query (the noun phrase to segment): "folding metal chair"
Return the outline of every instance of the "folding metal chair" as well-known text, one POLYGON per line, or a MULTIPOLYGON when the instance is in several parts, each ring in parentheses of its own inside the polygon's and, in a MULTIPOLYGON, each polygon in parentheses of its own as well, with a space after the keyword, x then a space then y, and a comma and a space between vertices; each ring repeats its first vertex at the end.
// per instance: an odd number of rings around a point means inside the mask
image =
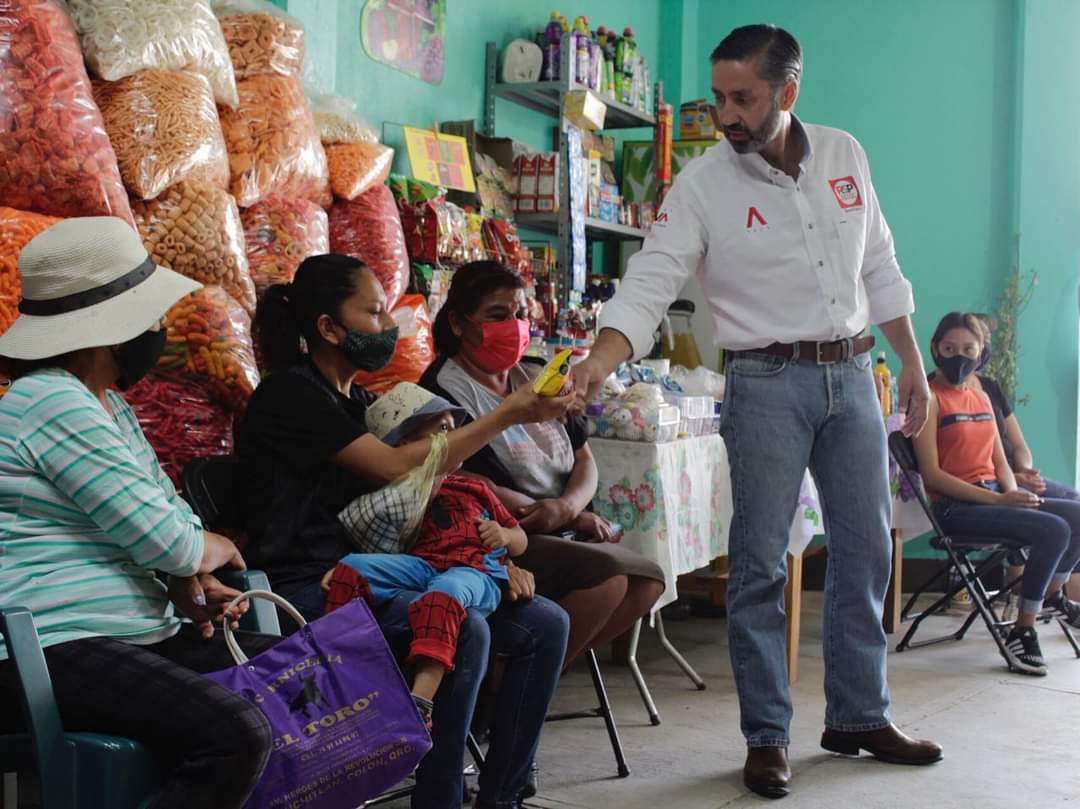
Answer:
MULTIPOLYGON (((996 590, 988 590, 982 580, 983 574, 1002 565, 1007 556, 1014 552, 1027 553, 1027 543, 1003 537, 968 535, 949 535, 944 532, 936 518, 923 489, 912 441, 897 430, 888 436, 889 451, 934 529, 929 545, 947 555, 947 562, 910 596, 901 612, 901 620, 912 624, 896 648, 898 652, 953 640, 961 640, 977 618, 981 617, 1010 669, 1015 669, 1011 654, 1004 643, 1014 621, 1005 620, 998 614, 995 604, 1007 596, 1019 578, 996 590), (957 630, 950 634, 916 642, 912 640, 922 622, 927 618, 944 613, 952 600, 962 590, 968 591, 974 609, 957 630), (913 608, 918 599, 941 582, 945 583, 943 595, 922 611, 913 613, 913 608), (984 554, 980 560, 971 557, 984 554)), ((1080 646, 1067 623, 1058 617, 1058 623, 1079 659, 1080 646)), ((1047 623, 1056 617, 1047 612, 1040 616, 1040 620, 1047 623)))
POLYGON ((594 649, 589 648, 586 653, 595 692, 599 703, 598 707, 579 711, 549 714, 544 721, 551 722, 575 719, 600 717, 604 720, 614 756, 616 761, 618 777, 625 778, 630 774, 614 717, 594 649))

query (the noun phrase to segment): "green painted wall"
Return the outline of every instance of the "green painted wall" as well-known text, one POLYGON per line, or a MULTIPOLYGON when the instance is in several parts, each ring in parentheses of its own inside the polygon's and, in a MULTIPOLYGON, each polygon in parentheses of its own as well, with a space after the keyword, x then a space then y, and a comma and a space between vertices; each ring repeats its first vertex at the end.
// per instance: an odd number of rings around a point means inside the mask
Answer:
MULTIPOLYGON (((428 126, 435 122, 474 118, 481 127, 483 119, 484 46, 488 40, 502 44, 516 37, 529 37, 546 24, 551 8, 573 15, 586 14, 592 26, 634 26, 640 48, 655 74, 659 64, 661 0, 634 0, 628 3, 611 0, 577 0, 567 5, 537 0, 510 2, 503 0, 450 0, 446 48, 446 68, 443 83, 435 87, 369 59, 360 42, 360 16, 363 0, 288 0, 287 9, 306 23, 308 47, 321 81, 340 94, 358 101, 360 111, 376 122, 384 123, 384 136, 390 145, 400 145, 399 125, 428 126)), ((553 120, 503 101, 497 101, 497 135, 517 138, 538 148, 551 148, 553 120)))
POLYGON ((1073 481, 1077 466, 1077 371, 1078 319, 1077 276, 1080 265, 1080 159, 1075 142, 1080 126, 1077 80, 1080 75, 1080 4, 1072 0, 1029 0, 1021 5, 1018 23, 1022 55, 1019 88, 1020 108, 1017 119, 1022 122, 1014 160, 1018 177, 1016 196, 1021 270, 1036 268, 1040 279, 1034 297, 1020 324, 1021 356, 1019 390, 1031 394, 1031 403, 1018 412, 1036 462, 1046 475, 1073 481))

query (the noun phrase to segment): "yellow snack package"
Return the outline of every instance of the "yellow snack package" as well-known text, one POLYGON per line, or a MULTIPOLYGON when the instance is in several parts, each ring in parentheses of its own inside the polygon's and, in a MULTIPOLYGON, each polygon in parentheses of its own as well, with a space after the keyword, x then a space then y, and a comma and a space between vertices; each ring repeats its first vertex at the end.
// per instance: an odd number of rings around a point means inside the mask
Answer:
POLYGON ((572 349, 563 349, 551 360, 547 364, 533 383, 533 391, 538 395, 550 397, 558 396, 562 390, 570 373, 570 358, 572 354, 572 349))

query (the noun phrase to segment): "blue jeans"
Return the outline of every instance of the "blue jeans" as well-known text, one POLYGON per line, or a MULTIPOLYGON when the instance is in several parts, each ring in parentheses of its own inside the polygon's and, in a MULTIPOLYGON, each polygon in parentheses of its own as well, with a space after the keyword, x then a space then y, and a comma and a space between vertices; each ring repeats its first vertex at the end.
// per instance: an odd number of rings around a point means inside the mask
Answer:
MULTIPOLYGON (((479 780, 478 806, 484 809, 509 809, 516 806, 537 749, 544 719, 558 682, 569 630, 569 619, 563 608, 539 595, 530 601, 503 602, 487 621, 474 609, 469 609, 461 625, 454 670, 446 675, 436 696, 433 717, 433 749, 423 758, 416 774, 416 786, 411 799, 412 809, 458 809, 462 806, 463 772, 467 737, 480 687, 488 669, 489 651, 505 659, 506 664, 495 707, 488 752, 479 780)), ((389 646, 400 660, 407 656, 411 635, 407 607, 421 594, 404 590, 375 613, 389 646)), ((321 615, 324 597, 317 582, 287 597, 310 619, 321 615)))
MULTIPOLYGON (((381 605, 391 600, 403 591, 412 591, 417 599, 426 592, 441 592, 450 596, 467 609, 475 609, 485 618, 497 609, 502 597, 502 590, 493 575, 470 567, 458 566, 441 572, 423 559, 415 556, 400 554, 358 553, 345 555, 340 561, 358 571, 368 582, 375 605, 381 605)), ((506 579, 506 572, 498 562, 493 561, 495 567, 506 579)))
MULTIPOLYGON (((1029 552, 1021 585, 1021 612, 1028 614, 1039 612, 1048 588, 1056 576, 1062 584, 1080 561, 1080 502, 1070 499, 1054 499, 1049 496, 1050 488, 1048 483, 1045 499, 1038 509, 977 504, 948 498, 935 502, 932 508, 945 533, 961 535, 979 535, 1021 540, 1029 546, 1029 552)), ((1000 488, 995 483, 985 486, 996 491, 1000 488)))
POLYGON ((722 429, 730 463, 734 511, 730 532, 728 602, 730 653, 740 702, 741 728, 749 746, 788 747, 792 711, 786 661, 784 590, 787 577, 786 551, 804 470, 811 469, 823 506, 829 558, 824 597, 825 726, 840 731, 873 730, 888 726, 890 697, 886 679, 886 639, 880 618, 891 568, 890 513, 886 436, 871 374, 868 352, 844 362, 823 366, 761 354, 742 354, 729 357, 722 429))

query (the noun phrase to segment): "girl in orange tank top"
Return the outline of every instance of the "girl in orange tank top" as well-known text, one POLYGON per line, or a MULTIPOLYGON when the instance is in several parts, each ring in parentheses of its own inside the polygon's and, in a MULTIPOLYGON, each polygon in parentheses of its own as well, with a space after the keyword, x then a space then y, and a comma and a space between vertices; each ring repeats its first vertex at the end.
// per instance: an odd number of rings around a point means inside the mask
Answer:
POLYGON ((1021 586, 1021 600, 1018 617, 1006 640, 1004 653, 1009 669, 1031 675, 1045 675, 1046 667, 1033 623, 1046 603, 1074 626, 1080 627, 1080 604, 1067 599, 1062 588, 1080 559, 1080 502, 1045 498, 1019 488, 1004 452, 988 397, 974 385, 974 375, 985 358, 983 351, 987 336, 985 326, 974 314, 953 312, 941 320, 930 345, 938 372, 932 380, 928 427, 913 440, 918 464, 938 522, 946 533, 961 536, 984 536, 1012 540, 1027 546, 1029 554, 1021 586))

